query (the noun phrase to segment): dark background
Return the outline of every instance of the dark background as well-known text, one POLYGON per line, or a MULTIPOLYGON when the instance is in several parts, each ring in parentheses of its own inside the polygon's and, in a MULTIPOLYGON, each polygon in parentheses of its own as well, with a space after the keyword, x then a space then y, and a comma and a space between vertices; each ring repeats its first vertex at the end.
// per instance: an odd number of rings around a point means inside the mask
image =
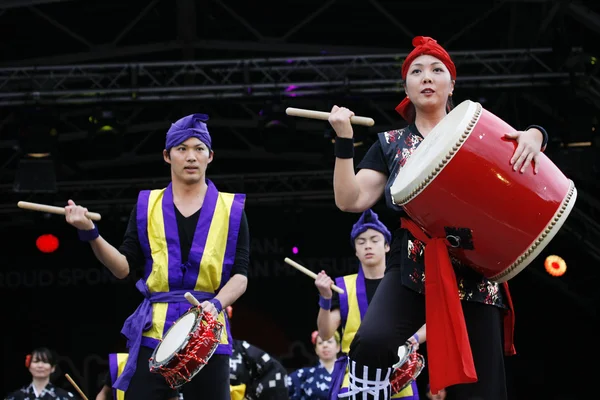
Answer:
MULTIPOLYGON (((517 355, 506 360, 512 399, 581 399, 593 394, 594 362, 597 349, 596 313, 600 230, 598 223, 598 112, 600 105, 597 56, 600 22, 597 6, 575 1, 398 2, 381 0, 280 2, 269 5, 232 1, 103 1, 16 0, 0 2, 0 167, 0 224, 2 231, 0 282, 3 322, 1 394, 25 385, 31 377, 23 365, 25 355, 37 346, 50 346, 61 355, 56 383, 69 388, 63 374, 68 372, 92 399, 95 395, 110 352, 125 351, 119 330, 141 300, 133 279, 113 280, 60 216, 18 210, 15 202, 22 200, 62 206, 70 198, 103 215, 99 230, 108 241, 118 246, 138 190, 163 187, 170 177, 161 155, 168 124, 191 112, 207 112, 216 155, 208 174, 222 191, 245 192, 252 242, 249 288, 234 307, 233 334, 270 352, 290 370, 315 362, 309 338, 316 325, 317 293, 311 280, 282 262, 288 256, 314 271, 325 269, 332 277, 356 271, 348 234, 358 215, 339 212, 333 203, 331 131, 326 122, 284 118, 280 111, 289 106, 326 111, 340 103, 376 120, 374 128, 356 128, 358 160, 380 131, 404 125, 393 109, 403 96, 399 70, 414 35, 431 35, 448 49, 458 68, 455 102, 474 99, 516 128, 539 123, 551 133, 547 154, 576 184, 580 195, 569 219, 541 256, 510 282, 517 315, 516 335, 517 355), (543 269, 543 260, 554 253, 567 261, 567 274, 551 278, 543 269), (41 233, 54 233, 60 240, 58 251, 46 255, 36 249, 35 240, 41 233), (40 169, 24 175, 28 152, 51 152, 40 169), (104 124, 116 129, 112 132, 96 132, 104 124)), ((398 223, 380 204, 375 209, 392 230, 398 223)))

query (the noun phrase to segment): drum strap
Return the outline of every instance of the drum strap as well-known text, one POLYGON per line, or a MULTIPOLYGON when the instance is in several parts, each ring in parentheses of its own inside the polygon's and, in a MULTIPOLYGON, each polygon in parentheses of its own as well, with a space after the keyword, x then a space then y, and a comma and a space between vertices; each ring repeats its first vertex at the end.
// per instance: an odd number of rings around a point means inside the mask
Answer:
POLYGON ((145 281, 141 279, 136 282, 136 287, 143 295, 144 299, 133 314, 126 320, 121 332, 127 339, 127 345, 129 349, 129 356, 123 372, 113 385, 113 388, 126 391, 135 372, 137 360, 141 343, 143 332, 151 328, 152 324, 152 303, 162 303, 181 302, 187 292, 191 293, 200 303, 213 298, 216 293, 182 290, 175 290, 168 292, 156 292, 150 293, 145 281))
POLYGON ((436 393, 443 388, 458 384, 472 383, 477 381, 477 377, 463 313, 458 294, 456 278, 448 252, 448 241, 444 238, 429 238, 413 221, 401 217, 401 227, 408 230, 414 237, 425 244, 425 294, 428 353, 428 363, 430 371, 430 382, 432 393, 436 393))

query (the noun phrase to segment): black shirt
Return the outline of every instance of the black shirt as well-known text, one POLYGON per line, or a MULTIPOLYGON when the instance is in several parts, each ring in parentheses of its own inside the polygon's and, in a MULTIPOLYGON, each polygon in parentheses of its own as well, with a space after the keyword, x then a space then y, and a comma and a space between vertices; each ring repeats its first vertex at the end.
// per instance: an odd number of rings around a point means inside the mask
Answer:
MULTIPOLYGON (((145 258, 141 246, 139 242, 137 224, 137 207, 133 207, 123 241, 118 251, 125 255, 129 264, 130 270, 142 270, 145 263, 145 258)), ((234 264, 232 268, 231 275, 240 274, 246 276, 248 275, 249 256, 250 251, 248 222, 245 211, 243 211, 239 230, 234 264)), ((200 213, 200 209, 196 212, 188 217, 184 217, 174 205, 180 242, 181 254, 183 263, 187 262, 200 213)))
MULTIPOLYGON (((387 259, 387 268, 402 268, 402 284, 420 293, 424 293, 425 288, 424 243, 416 239, 406 230, 399 228, 393 232, 393 239, 387 259)), ((456 259, 452 258, 452 262, 456 275, 460 299, 495 305, 501 307, 505 307, 502 290, 498 284, 490 281, 471 268, 462 264, 456 259)), ((402 130, 388 132, 399 145, 398 161, 402 166, 424 138, 413 123, 402 130)), ((357 169, 371 169, 382 173, 389 177, 390 173, 381 142, 378 140, 372 145, 358 165, 357 169)))
MULTIPOLYGON (((375 293, 378 286, 382 279, 369 279, 365 278, 365 288, 367 299, 367 304, 371 304, 370 303, 375 293)), ((331 310, 340 309, 340 300, 339 293, 333 291, 332 299, 331 304, 331 310)))

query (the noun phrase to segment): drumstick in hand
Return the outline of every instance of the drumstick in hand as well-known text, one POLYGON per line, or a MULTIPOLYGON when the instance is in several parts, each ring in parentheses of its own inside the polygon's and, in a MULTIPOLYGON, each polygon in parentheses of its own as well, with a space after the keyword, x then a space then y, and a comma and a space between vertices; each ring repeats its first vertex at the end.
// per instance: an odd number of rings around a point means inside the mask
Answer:
MULTIPOLYGON (((307 118, 312 119, 324 120, 328 120, 330 113, 326 112, 304 109, 288 107, 286 110, 286 114, 292 116, 307 118)), ((350 118, 350 123, 357 125, 369 126, 373 126, 375 122, 372 118, 358 116, 354 116, 350 118)))
MULTIPOLYGON (((23 201, 19 201, 17 204, 19 208, 35 211, 37 211, 54 214, 61 215, 65 215, 65 209, 61 207, 52 206, 43 204, 33 203, 23 201)), ((97 213, 91 212, 87 212, 86 215, 90 220, 97 221, 101 221, 101 215, 97 213)))
MULTIPOLYGON (((317 277, 317 274, 294 261, 286 257, 284 260, 285 262, 298 270, 303 273, 314 279, 318 278, 317 277)), ((344 290, 332 283, 331 288, 331 289, 339 293, 339 294, 343 294, 344 290)))
POLYGON ((186 292, 184 295, 186 299, 187 299, 189 303, 195 306, 199 306, 201 304, 190 292, 186 292))
POLYGON ((84 393, 83 392, 68 374, 65 374, 66 379, 67 379, 76 390, 82 398, 84 400, 88 400, 84 393))

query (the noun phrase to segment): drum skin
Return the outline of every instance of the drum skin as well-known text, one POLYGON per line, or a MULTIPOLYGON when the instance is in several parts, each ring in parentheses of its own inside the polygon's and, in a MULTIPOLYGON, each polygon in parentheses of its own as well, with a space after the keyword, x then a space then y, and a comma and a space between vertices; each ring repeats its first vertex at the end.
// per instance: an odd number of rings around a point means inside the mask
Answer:
MULTIPOLYGON (((515 129, 477 103, 470 102, 469 113, 470 122, 458 136, 454 147, 448 148, 446 157, 436 160, 429 174, 409 192, 395 196, 410 218, 431 237, 448 237, 448 228, 465 228, 470 232, 472 249, 448 246, 450 254, 492 281, 503 282, 512 278, 525 268, 545 247, 560 228, 570 212, 576 200, 575 186, 545 154, 539 154, 539 174, 534 174, 532 165, 528 165, 524 173, 513 171, 510 161, 517 146, 517 141, 504 138, 504 133, 515 132, 515 129)), ((411 156, 400 173, 410 166, 411 159, 419 154, 419 148, 428 140, 428 136, 411 156)))

